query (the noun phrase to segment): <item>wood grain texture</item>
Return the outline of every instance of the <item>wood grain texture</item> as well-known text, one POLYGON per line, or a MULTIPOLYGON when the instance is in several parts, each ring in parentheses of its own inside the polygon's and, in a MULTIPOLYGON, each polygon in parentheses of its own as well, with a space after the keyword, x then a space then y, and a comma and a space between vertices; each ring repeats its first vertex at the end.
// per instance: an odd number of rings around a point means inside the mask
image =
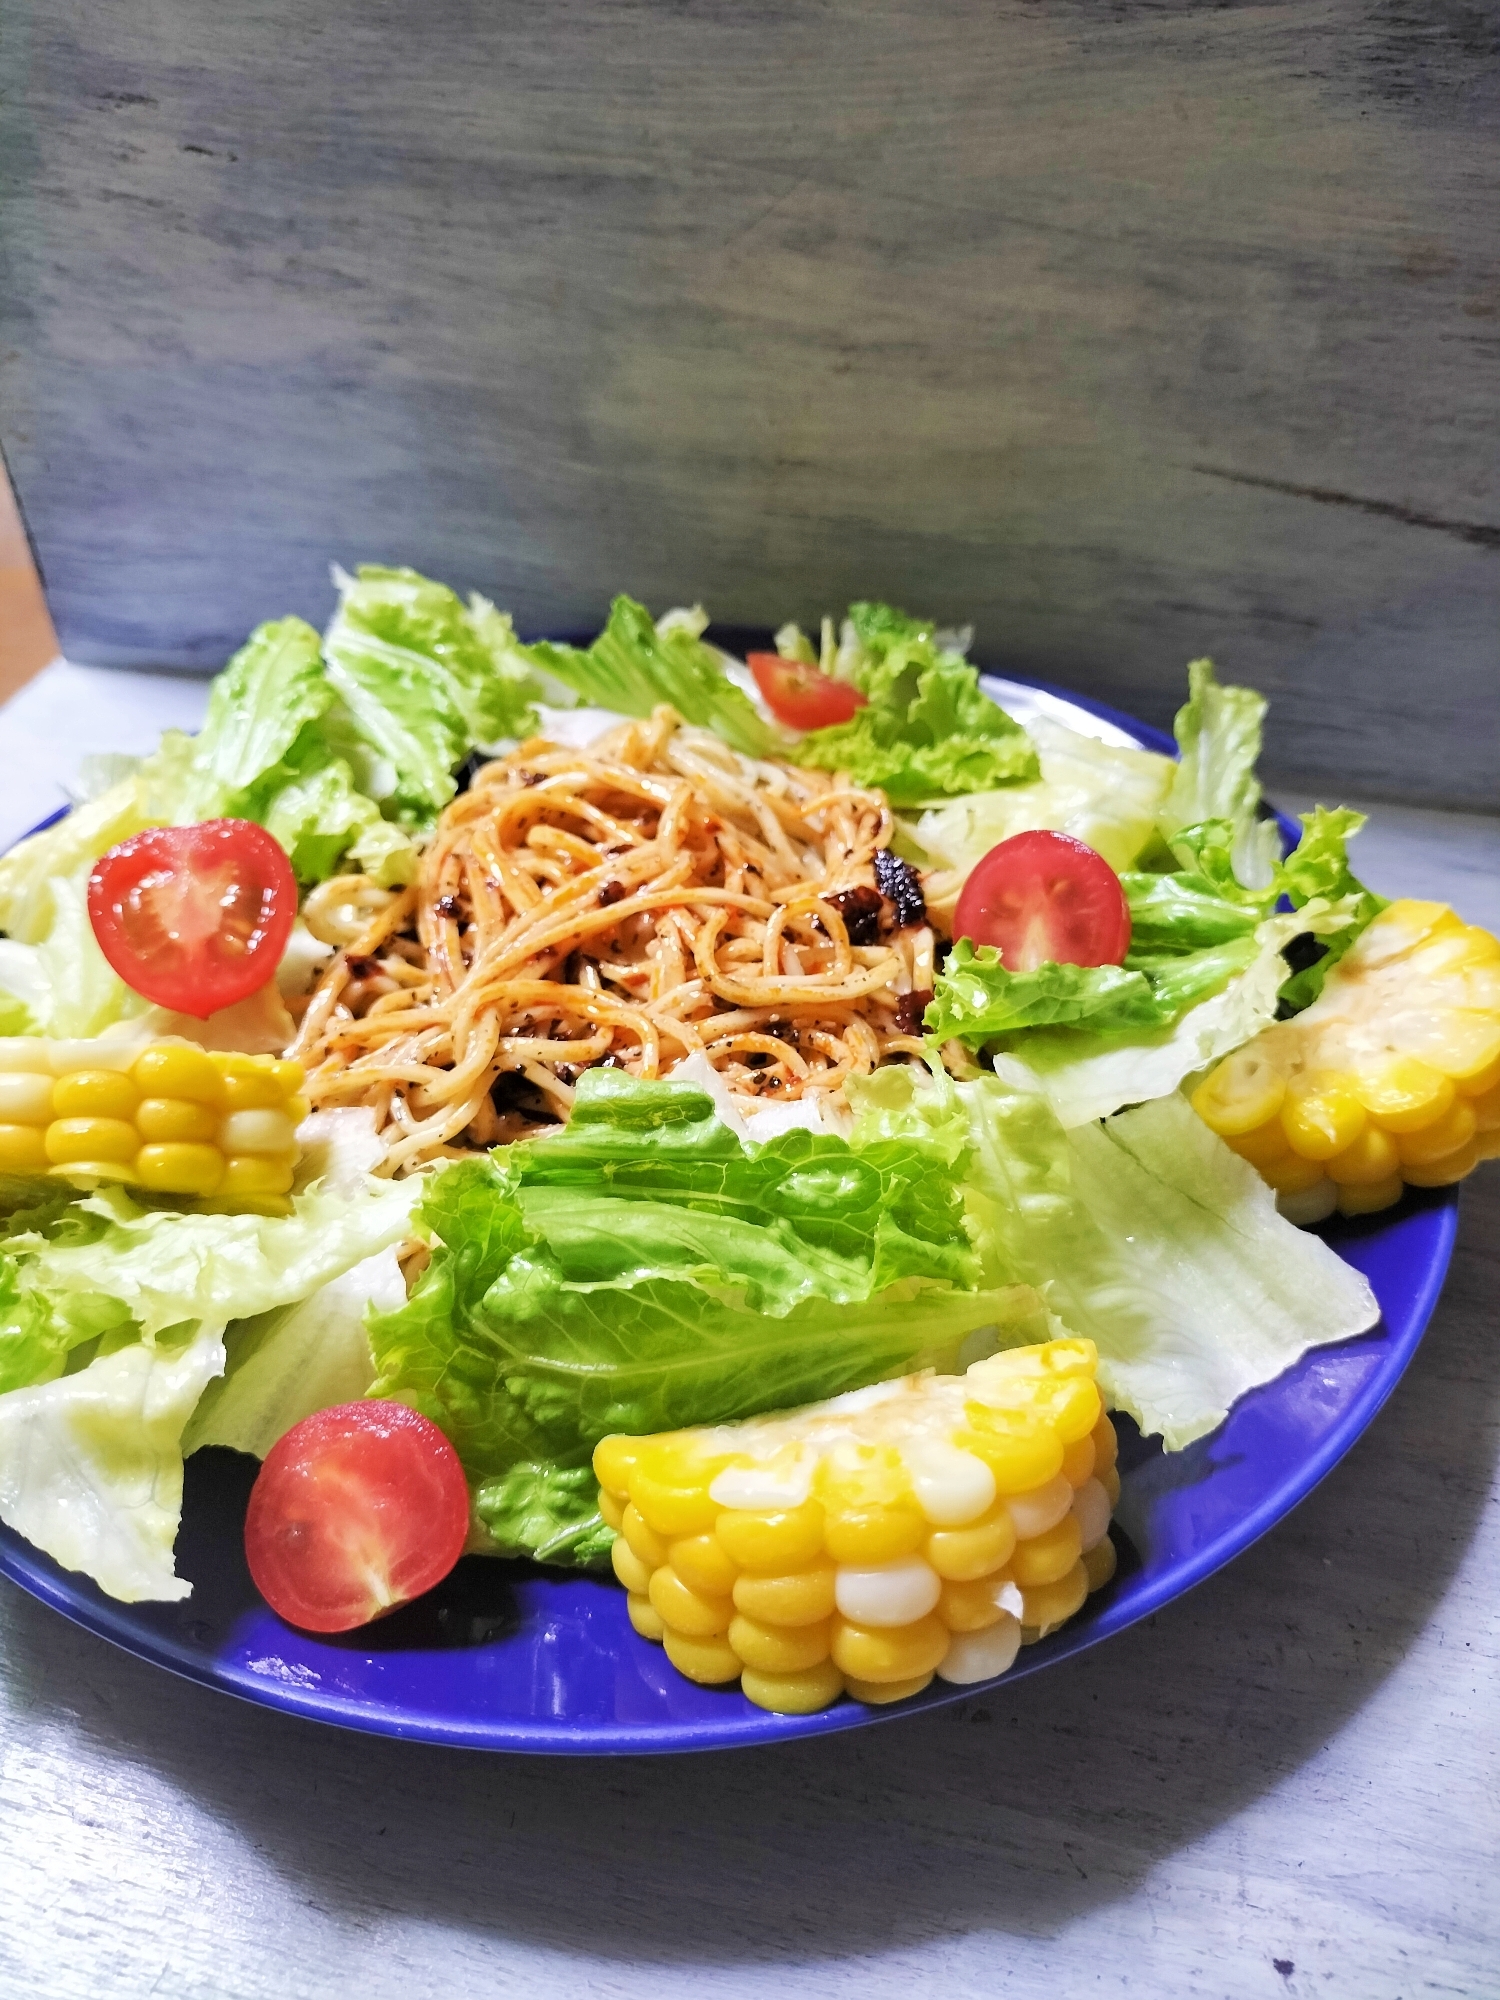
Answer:
POLYGON ((1189 0, 740 0, 490 0, 333 0, 204 8, 185 0, 10 0, 0 52, 0 398, 5 436, 66 647, 81 661, 216 665, 260 616, 328 608, 328 559, 404 559, 497 595, 529 629, 586 625, 621 586, 657 604, 700 596, 726 621, 814 614, 871 591, 977 624, 983 654, 1169 716, 1187 656, 1207 650, 1274 697, 1270 767, 1417 801, 1494 805, 1500 733, 1500 18, 1486 0, 1278 0, 1205 9, 1189 0))

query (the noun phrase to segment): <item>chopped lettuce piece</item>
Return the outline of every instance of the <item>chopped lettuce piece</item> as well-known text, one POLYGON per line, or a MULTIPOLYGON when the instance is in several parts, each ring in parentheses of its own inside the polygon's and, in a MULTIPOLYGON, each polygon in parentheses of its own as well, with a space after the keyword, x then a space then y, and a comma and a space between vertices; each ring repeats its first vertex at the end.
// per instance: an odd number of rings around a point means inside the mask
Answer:
POLYGON ((1348 1338, 1373 1324, 1379 1311, 1367 1282, 1322 1243, 1279 1217, 1273 1192, 1174 1093, 1099 1124, 1065 1132, 1044 1099, 991 1076, 960 1084, 906 1065, 851 1082, 860 1140, 924 1136, 955 1159, 966 1151, 969 1225, 984 1265, 984 1283, 1035 1286, 1068 1329, 1096 1340, 1106 1396, 1174 1451, 1217 1427, 1240 1395, 1280 1374, 1310 1347, 1348 1338))
POLYGON ((188 1417, 207 1384, 224 1367, 222 1324, 208 1322, 180 1327, 152 1341, 137 1341, 98 1356, 78 1371, 0 1395, 0 1519, 64 1566, 90 1575, 109 1595, 127 1602, 182 1599, 191 1585, 175 1575, 172 1553, 181 1511, 183 1466, 180 1440, 188 1417))
POLYGON ((1281 850, 1276 822, 1257 818, 1262 793, 1254 771, 1260 753, 1262 725, 1267 705, 1263 697, 1249 689, 1218 684, 1211 659, 1204 658, 1189 663, 1189 698, 1173 722, 1181 758, 1157 822, 1162 835, 1189 867, 1192 863, 1178 845, 1184 830, 1209 820, 1226 820, 1231 827, 1234 874, 1249 888, 1267 885, 1281 850))
POLYGON ((334 691, 324 671, 319 634, 301 618, 290 617, 261 625, 213 681, 205 722, 195 744, 194 775, 204 794, 201 818, 223 811, 223 802, 253 788, 285 758, 304 726, 322 716, 334 700, 334 691))
POLYGON ((1133 866, 1155 837, 1156 816, 1163 804, 1176 768, 1170 758, 1150 751, 1120 747, 1084 735, 1047 715, 1032 717, 1026 728, 1039 757, 1040 778, 982 792, 925 811, 915 826, 915 839, 925 854, 941 866, 969 871, 998 842, 1024 830, 1045 829, 1067 833, 1094 848, 1120 873, 1133 866))
POLYGON ((573 691, 582 703, 634 718, 646 718, 658 705, 669 704, 687 723, 713 728, 735 749, 754 758, 778 755, 784 746, 779 735, 725 671, 722 656, 699 636, 695 619, 671 613, 659 628, 643 605, 623 595, 614 600, 607 625, 586 651, 544 640, 526 648, 528 660, 573 691))
POLYGON ((952 1353, 966 1336, 1017 1310, 1009 1294, 976 1289, 977 1263, 963 1227, 960 1179, 939 1153, 917 1139, 853 1149, 844 1139, 797 1130, 749 1151, 717 1116, 706 1093, 675 1083, 647 1084, 601 1069, 581 1078, 571 1123, 558 1135, 433 1175, 416 1219, 436 1240, 432 1260, 405 1307, 370 1320, 378 1392, 421 1408, 453 1438, 476 1489, 476 1508, 500 1548, 517 1553, 537 1545, 515 1537, 545 1532, 553 1559, 588 1559, 600 1545, 591 1489, 560 1482, 555 1474, 586 1469, 595 1442, 613 1430, 643 1434, 817 1400, 952 1353))
POLYGON ((1038 755, 1027 732, 980 690, 977 670, 950 646, 941 645, 934 626, 879 603, 852 604, 834 666, 837 674, 861 689, 868 701, 848 722, 807 733, 792 753, 800 763, 824 769, 849 771, 856 783, 883 787, 894 806, 919 806, 939 798, 984 792, 1009 783, 1038 778, 1038 755))

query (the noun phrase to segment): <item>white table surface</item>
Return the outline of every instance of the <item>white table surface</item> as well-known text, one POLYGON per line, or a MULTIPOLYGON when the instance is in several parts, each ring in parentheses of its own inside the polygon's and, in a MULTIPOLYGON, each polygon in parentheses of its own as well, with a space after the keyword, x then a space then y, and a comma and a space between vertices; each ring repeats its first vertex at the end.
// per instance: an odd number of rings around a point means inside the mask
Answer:
MULTIPOLYGON (((0 1586, 0 1993, 7 2000, 273 2000, 340 1995, 690 1996, 829 1995, 869 2000, 1199 1996, 1389 2000, 1500 1995, 1500 1484, 1500 1171, 1490 1166, 1466 1191, 1459 1249, 1444 1298, 1408 1375, 1367 1436, 1296 1513, 1226 1571, 1142 1626, 1045 1674, 942 1712, 775 1751, 602 1762, 487 1757, 361 1738, 286 1719, 175 1680, 76 1630, 8 1584, 0 1586)), ((1 838, 61 801, 58 779, 84 750, 145 748, 162 716, 192 727, 201 687, 57 667, 0 714, 1 838)), ((1471 919, 1500 922, 1500 830, 1493 821, 1377 808, 1359 862, 1380 888, 1452 897, 1471 919)))

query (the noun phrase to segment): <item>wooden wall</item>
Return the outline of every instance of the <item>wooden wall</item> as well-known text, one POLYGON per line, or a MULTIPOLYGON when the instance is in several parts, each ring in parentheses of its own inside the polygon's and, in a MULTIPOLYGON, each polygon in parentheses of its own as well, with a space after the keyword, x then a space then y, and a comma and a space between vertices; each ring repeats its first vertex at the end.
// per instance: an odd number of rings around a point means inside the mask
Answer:
POLYGON ((39 552, 60 637, 77 660, 214 667, 263 615, 327 612, 329 560, 404 560, 497 596, 528 630, 587 626, 622 587, 655 605, 701 597, 722 621, 774 621, 875 593, 976 626, 983 658, 1088 688, 1165 721, 1195 652, 1273 696, 1272 767, 1333 790, 1500 806, 1500 17, 1495 0, 1158 0, 317 0, 7 0, 0 28, 0 433, 39 552))

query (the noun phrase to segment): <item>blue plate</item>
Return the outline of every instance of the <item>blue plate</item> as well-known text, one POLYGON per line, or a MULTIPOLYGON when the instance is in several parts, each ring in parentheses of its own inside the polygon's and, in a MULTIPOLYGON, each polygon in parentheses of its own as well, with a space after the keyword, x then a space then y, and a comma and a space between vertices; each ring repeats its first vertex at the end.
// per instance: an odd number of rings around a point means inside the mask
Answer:
MULTIPOLYGON (((0 1572, 77 1623, 172 1671, 273 1708, 376 1734, 487 1749, 581 1755, 681 1751, 781 1742, 938 1707, 976 1692, 935 1683, 923 1694, 890 1708, 869 1709, 846 1699, 813 1717, 776 1717, 754 1707, 736 1690, 704 1689, 686 1681, 627 1623, 624 1594, 614 1583, 470 1557, 434 1592, 374 1627, 342 1638, 316 1638, 287 1627, 259 1600, 244 1562, 241 1526, 255 1461, 213 1449, 189 1460, 177 1565, 194 1590, 182 1604, 121 1605, 0 1526, 0 1572)), ((1397 1209, 1371 1219, 1332 1222, 1320 1233, 1371 1282, 1383 1314, 1370 1334, 1310 1353, 1277 1380, 1242 1398, 1220 1430, 1179 1454, 1165 1455, 1120 1419, 1122 1492, 1115 1523, 1121 1559, 1116 1579, 1063 1631, 1023 1652, 1006 1679, 1041 1671, 1153 1613, 1228 1562, 1288 1513, 1352 1446, 1396 1385, 1426 1326, 1445 1276, 1457 1228, 1457 1190, 1409 1193, 1397 1209)), ((1029 682, 1152 748, 1173 749, 1162 734, 1098 704, 1029 682)))

